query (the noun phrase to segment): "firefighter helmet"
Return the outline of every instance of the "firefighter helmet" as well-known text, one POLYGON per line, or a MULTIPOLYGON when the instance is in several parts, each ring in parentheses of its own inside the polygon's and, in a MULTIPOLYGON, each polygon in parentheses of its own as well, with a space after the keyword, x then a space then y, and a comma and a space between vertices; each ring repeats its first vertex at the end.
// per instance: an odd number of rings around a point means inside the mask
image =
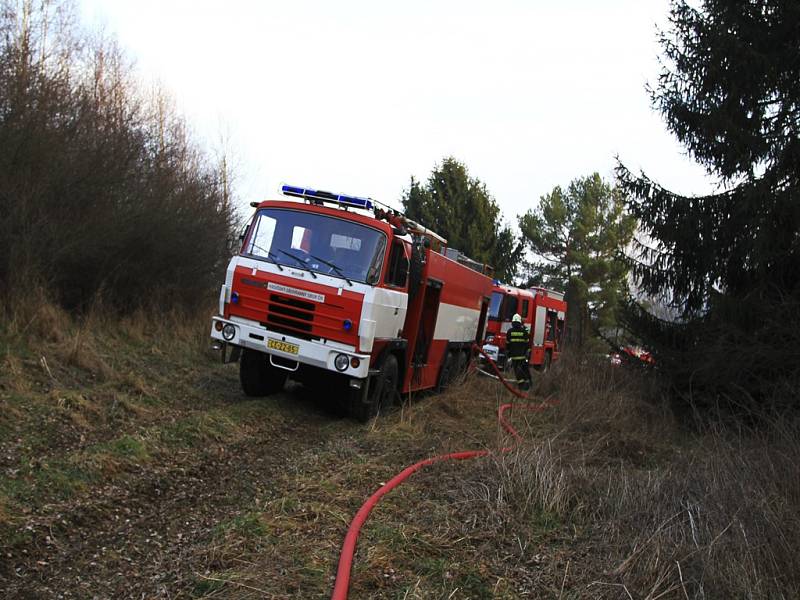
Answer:
POLYGON ((515 313, 512 318, 512 322, 518 323, 522 323, 522 318, 519 313, 515 313))

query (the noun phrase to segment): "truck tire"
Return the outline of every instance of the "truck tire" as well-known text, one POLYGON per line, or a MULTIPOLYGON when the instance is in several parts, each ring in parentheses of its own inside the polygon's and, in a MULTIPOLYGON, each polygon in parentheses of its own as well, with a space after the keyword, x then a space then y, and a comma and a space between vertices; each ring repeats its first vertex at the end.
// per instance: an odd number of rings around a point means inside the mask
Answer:
POLYGON ((240 382, 245 395, 253 397, 262 397, 280 392, 283 388, 287 378, 287 373, 270 365, 266 354, 244 348, 240 361, 240 382))
POLYGON ((440 373, 439 379, 439 383, 437 387, 437 392, 441 392, 447 389, 455 378, 457 366, 457 360, 454 352, 448 351, 446 354, 440 373))
POLYGON ((350 408, 349 412, 351 417, 360 422, 366 422, 373 417, 391 407, 396 397, 398 378, 398 363, 396 357, 390 354, 384 359, 379 372, 370 383, 366 399, 360 390, 352 390, 349 399, 350 408))
POLYGON ((467 370, 469 363, 469 353, 465 351, 458 352, 457 369, 457 375, 459 382, 462 382, 466 376, 467 370))

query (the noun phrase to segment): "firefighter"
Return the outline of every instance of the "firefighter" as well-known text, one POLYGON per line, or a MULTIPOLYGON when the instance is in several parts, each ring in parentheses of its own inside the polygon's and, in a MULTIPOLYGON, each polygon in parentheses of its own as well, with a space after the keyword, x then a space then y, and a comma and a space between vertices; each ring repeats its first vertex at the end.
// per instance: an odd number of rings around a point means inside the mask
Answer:
POLYGON ((512 318, 512 325, 507 334, 507 350, 508 358, 512 363, 517 381, 520 389, 526 390, 530 388, 531 382, 531 376, 529 368, 529 362, 530 339, 528 330, 523 325, 521 316, 515 313, 512 318))

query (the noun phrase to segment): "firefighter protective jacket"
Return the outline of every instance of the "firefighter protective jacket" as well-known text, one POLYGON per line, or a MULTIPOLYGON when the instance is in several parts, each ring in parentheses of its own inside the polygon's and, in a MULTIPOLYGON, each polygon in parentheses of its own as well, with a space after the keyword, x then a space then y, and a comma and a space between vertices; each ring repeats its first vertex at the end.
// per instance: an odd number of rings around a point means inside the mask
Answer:
POLYGON ((507 352, 510 360, 519 360, 527 358, 527 353, 530 347, 530 337, 527 329, 520 323, 514 322, 507 333, 507 352))

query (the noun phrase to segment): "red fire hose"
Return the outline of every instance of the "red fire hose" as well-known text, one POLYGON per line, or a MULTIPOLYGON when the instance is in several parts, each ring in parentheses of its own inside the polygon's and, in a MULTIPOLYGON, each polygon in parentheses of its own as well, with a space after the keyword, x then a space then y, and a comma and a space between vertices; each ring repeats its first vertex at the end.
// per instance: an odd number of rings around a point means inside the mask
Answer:
MULTIPOLYGON (((411 475, 418 470, 434 463, 446 460, 463 460, 488 455, 490 450, 475 450, 458 452, 428 458, 418 462, 406 468, 373 493, 357 512, 347 531, 342 548, 337 571, 337 575, 332 595, 332 600, 346 600, 348 595, 351 569, 357 539, 361 528, 373 508, 383 496, 402 483, 411 475)), ((501 405, 498 410, 498 420, 504 430, 517 440, 521 440, 520 435, 512 425, 505 419, 504 414, 507 409, 518 408, 529 410, 540 411, 556 403, 549 401, 538 404, 528 404, 516 405, 509 403, 501 405)), ((527 400, 528 396, 510 386, 491 358, 483 352, 481 348, 476 345, 472 347, 485 356, 501 382, 514 395, 527 400)), ((507 452, 511 450, 512 446, 500 448, 500 452, 507 452)))

